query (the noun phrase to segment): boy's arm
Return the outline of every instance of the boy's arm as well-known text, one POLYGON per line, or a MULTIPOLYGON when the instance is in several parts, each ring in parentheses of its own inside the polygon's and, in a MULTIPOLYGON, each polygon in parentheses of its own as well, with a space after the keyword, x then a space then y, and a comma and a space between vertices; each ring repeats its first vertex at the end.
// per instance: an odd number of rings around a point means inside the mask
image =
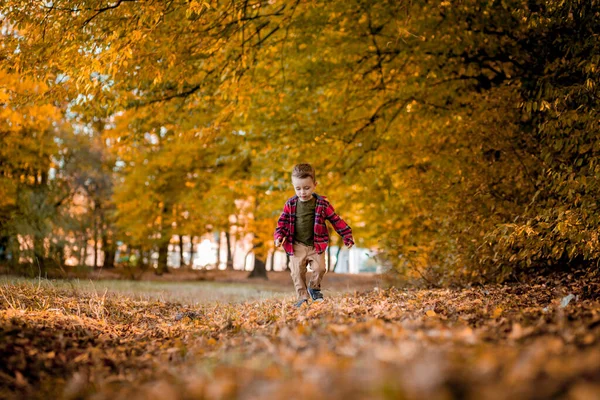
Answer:
POLYGON ((325 217, 329 220, 336 231, 342 238, 346 246, 351 247, 354 245, 352 231, 349 225, 341 218, 336 214, 334 209, 332 205, 329 203, 325 211, 325 217))
POLYGON ((285 238, 289 235, 288 229, 287 227, 291 219, 291 210, 288 204, 289 203, 285 203, 283 211, 281 215, 280 215, 274 235, 274 238, 276 242, 282 243, 285 238))

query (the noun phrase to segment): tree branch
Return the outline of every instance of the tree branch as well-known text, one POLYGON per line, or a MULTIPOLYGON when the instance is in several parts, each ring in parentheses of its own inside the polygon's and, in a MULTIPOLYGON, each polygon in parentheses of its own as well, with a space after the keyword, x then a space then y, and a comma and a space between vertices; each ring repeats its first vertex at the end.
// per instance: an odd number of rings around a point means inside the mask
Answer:
POLYGON ((96 13, 89 18, 84 21, 82 25, 84 27, 89 24, 92 20, 102 13, 107 11, 110 10, 118 8, 122 3, 127 2, 137 2, 137 0, 117 0, 116 4, 110 5, 99 9, 95 9, 96 13))

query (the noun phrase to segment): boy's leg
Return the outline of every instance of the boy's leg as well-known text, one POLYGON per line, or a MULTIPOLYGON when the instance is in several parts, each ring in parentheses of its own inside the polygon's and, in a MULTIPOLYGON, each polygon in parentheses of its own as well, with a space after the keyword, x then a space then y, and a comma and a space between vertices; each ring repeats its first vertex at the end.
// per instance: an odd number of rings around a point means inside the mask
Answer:
POLYGON ((312 289, 321 289, 321 282, 323 277, 326 272, 325 255, 324 253, 319 254, 311 247, 309 252, 307 256, 307 261, 311 263, 311 268, 313 272, 308 286, 312 289))
POLYGON ((290 273, 297 293, 298 299, 309 299, 306 283, 307 261, 308 247, 301 244, 293 244, 294 254, 290 260, 290 273))

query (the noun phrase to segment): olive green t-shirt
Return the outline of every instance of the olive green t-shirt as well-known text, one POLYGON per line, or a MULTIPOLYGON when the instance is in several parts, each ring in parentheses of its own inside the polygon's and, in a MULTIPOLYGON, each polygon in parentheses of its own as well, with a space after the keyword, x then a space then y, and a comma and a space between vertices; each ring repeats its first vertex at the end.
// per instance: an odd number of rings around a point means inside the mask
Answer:
POLYGON ((316 199, 314 196, 311 200, 304 202, 298 199, 296 209, 296 214, 294 238, 294 242, 299 242, 308 246, 314 246, 314 229, 315 217, 316 199))

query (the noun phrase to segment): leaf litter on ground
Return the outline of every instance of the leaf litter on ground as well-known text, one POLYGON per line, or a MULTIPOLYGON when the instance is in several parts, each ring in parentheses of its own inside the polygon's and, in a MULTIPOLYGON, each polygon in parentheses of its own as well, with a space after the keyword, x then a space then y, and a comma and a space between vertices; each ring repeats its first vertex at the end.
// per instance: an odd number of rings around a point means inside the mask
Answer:
POLYGON ((23 282, 3 284, 0 291, 0 398, 181 399, 253 399, 257 398, 288 399, 326 396, 331 399, 364 398, 446 399, 453 398, 527 399, 548 398, 590 399, 600 397, 600 284, 566 277, 556 281, 539 279, 528 284, 495 285, 464 289, 382 289, 342 294, 297 310, 291 297, 236 303, 212 303, 192 307, 173 302, 138 300, 111 293, 97 293, 23 282))

